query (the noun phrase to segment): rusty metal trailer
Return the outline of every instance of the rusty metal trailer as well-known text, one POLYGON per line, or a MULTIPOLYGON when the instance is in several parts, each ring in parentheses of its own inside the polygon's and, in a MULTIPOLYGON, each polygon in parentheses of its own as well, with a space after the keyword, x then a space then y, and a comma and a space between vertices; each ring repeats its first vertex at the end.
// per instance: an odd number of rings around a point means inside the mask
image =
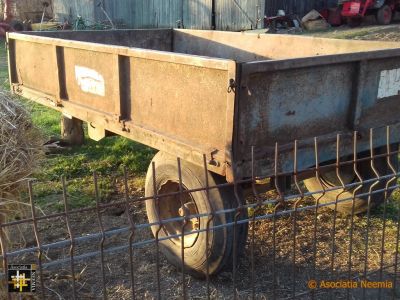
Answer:
MULTIPOLYGON (((303 170, 315 165, 315 137, 318 137, 319 162, 326 163, 336 160, 337 154, 336 140, 339 133, 342 140, 352 140, 354 131, 358 133, 357 151, 362 157, 371 144, 370 128, 376 128, 372 144, 377 151, 387 143, 386 136, 379 129, 392 124, 391 144, 396 149, 399 142, 400 43, 389 42, 351 41, 297 36, 168 29, 134 30, 62 32, 9 33, 7 39, 11 88, 13 92, 88 123, 89 135, 98 140, 111 132, 131 139, 162 151, 154 158, 155 167, 150 166, 146 182, 146 196, 152 197, 156 193, 177 192, 182 186, 189 191, 199 185, 232 182, 251 177, 254 173, 263 178, 293 171, 293 141, 298 140, 297 168, 303 170), (203 166, 205 153, 210 179, 206 183, 198 166, 203 166), (178 156, 183 160, 178 168, 173 162, 178 156), (155 178, 154 171, 162 175, 155 178)), ((162 219, 199 214, 208 214, 213 210, 234 208, 238 193, 229 190, 213 192, 209 195, 194 193, 180 200, 173 197, 159 205, 155 199, 147 201, 149 222, 158 222, 162 219)), ((194 273, 205 274, 205 257, 211 260, 209 273, 217 273, 233 255, 232 228, 212 232, 210 252, 205 251, 204 237, 198 233, 185 239, 183 248, 188 251, 186 267, 194 273)), ((171 262, 178 266, 181 248, 180 239, 174 238, 164 242, 165 252, 171 262)), ((182 233, 182 223, 173 222, 160 232, 152 231, 167 236, 182 233)), ((206 226, 200 217, 190 219, 190 229, 195 230, 206 226)), ((350 143, 344 143, 339 152, 344 158, 354 152, 350 143)), ((247 232, 247 224, 240 224, 238 242, 244 244, 247 232)), ((212 222, 223 224, 232 221, 232 213, 227 213, 212 222)), ((325 198, 339 198, 352 191, 332 192, 324 193, 325 198)), ((357 199, 356 212, 366 210, 366 199, 361 197, 357 199)), ((320 190, 310 173, 306 186, 312 191, 320 190)), ((340 204, 338 210, 349 211, 348 204, 340 204)), ((362 170, 364 178, 371 177, 371 170, 362 170)), ((376 204, 380 201, 378 195, 374 195, 376 204)))

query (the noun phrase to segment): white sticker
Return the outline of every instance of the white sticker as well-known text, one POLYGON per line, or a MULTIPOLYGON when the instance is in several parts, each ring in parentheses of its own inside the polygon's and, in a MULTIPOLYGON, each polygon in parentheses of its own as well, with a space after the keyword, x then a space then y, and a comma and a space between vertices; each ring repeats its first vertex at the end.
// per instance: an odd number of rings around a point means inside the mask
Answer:
POLYGON ((75 75, 77 82, 80 87, 84 92, 93 94, 105 97, 105 84, 104 77, 96 71, 85 67, 79 66, 75 66, 75 75))
POLYGON ((381 72, 378 94, 378 99, 380 99, 399 95, 400 91, 400 69, 394 69, 392 70, 385 70, 381 72))

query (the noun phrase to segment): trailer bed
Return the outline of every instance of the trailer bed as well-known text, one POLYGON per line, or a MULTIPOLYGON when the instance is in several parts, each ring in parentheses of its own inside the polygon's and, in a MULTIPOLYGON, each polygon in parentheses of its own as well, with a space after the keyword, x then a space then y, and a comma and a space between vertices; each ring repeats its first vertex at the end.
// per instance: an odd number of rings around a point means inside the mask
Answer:
MULTIPOLYGON (((313 137, 318 136, 321 144, 321 161, 328 161, 336 157, 336 150, 329 145, 338 133, 350 139, 355 129, 360 132, 359 152, 368 148, 369 141, 365 133, 372 127, 396 126, 400 121, 398 110, 400 83, 400 43, 338 40, 297 36, 168 29, 139 30, 9 33, 7 39, 9 54, 10 80, 13 92, 87 122, 91 136, 98 140, 112 132, 201 165, 206 153, 210 170, 233 180, 233 164, 237 177, 251 177, 251 147, 255 149, 258 174, 271 175, 274 171, 274 154, 276 143, 280 145, 279 172, 287 172, 293 168, 292 140, 299 140, 301 158, 298 167, 305 168, 314 165, 313 137)), ((385 144, 387 140, 378 134, 375 143, 377 147, 385 144)), ((397 131, 392 135, 393 144, 400 140, 397 131)), ((343 155, 351 153, 352 149, 342 148, 343 155)))

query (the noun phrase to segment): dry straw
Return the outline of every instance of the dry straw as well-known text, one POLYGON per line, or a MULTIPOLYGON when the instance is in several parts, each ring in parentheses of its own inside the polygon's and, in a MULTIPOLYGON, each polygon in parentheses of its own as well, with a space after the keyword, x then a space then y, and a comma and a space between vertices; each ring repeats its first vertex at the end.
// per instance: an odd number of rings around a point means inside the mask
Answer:
POLYGON ((34 127, 29 112, 18 99, 11 97, 10 94, 4 91, 0 91, 0 217, 2 222, 22 216, 26 210, 22 207, 27 207, 28 203, 21 200, 21 191, 26 189, 26 179, 30 176, 37 166, 41 152, 42 138, 38 129, 34 127))

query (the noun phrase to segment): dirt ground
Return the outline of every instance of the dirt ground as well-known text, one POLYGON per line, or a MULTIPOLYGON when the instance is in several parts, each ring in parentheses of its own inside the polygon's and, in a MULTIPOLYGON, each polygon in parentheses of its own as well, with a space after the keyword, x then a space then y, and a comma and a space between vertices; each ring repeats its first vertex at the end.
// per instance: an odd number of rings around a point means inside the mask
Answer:
MULTIPOLYGON (((235 293, 240 299, 251 299, 253 285, 256 299, 271 299, 273 294, 280 299, 287 299, 291 297, 295 285, 297 299, 324 299, 328 296, 335 299, 347 299, 347 291, 352 299, 360 299, 363 293, 362 289, 348 290, 310 290, 307 285, 309 280, 335 280, 352 278, 359 281, 366 267, 369 274, 368 280, 386 280, 398 282, 400 278, 394 278, 395 271, 393 267, 398 251, 398 237, 397 204, 392 203, 388 206, 386 221, 384 221, 382 208, 372 211, 369 221, 366 216, 354 217, 354 227, 351 226, 351 217, 333 214, 329 209, 319 209, 317 214, 311 209, 296 214, 290 213, 283 216, 258 221, 250 226, 246 248, 237 270, 235 287, 232 281, 232 271, 226 271, 210 280, 211 299, 232 299, 235 293), (350 244, 352 244, 351 271, 348 270, 350 244), (365 260, 365 248, 368 244, 367 260, 365 260), (385 238, 382 244, 382 233, 385 232, 385 238), (383 266, 382 275, 377 271, 383 266), (354 229, 350 240, 350 229, 354 229), (295 225, 297 229, 296 235, 293 230, 295 225), (315 267, 313 265, 316 248, 315 267), (254 231, 254 243, 251 239, 254 231)), ((155 243, 153 242, 142 247, 135 247, 133 251, 134 286, 136 299, 157 299, 157 255, 160 259, 160 281, 162 299, 182 299, 182 274, 169 264, 163 255, 156 252, 155 243)), ((127 248, 104 255, 104 268, 106 283, 106 292, 109 299, 131 299, 132 294, 130 273, 129 254, 127 248)), ((43 263, 50 263, 62 258, 68 259, 66 264, 49 268, 44 271, 42 279, 48 299, 72 299, 71 269, 69 262, 69 245, 60 249, 50 250, 43 253, 43 263)), ((81 260, 74 263, 78 299, 97 299, 102 297, 103 290, 102 285, 101 258, 98 256, 81 260)), ((370 26, 351 29, 344 27, 312 35, 336 38, 345 38, 400 41, 400 23, 388 26, 370 26)), ((68 240, 69 236, 64 216, 39 222, 39 234, 42 244, 68 240)), ((100 232, 99 220, 96 214, 86 212, 71 216, 70 223, 75 238, 83 237, 100 232)), ((106 231, 129 227, 129 222, 123 205, 101 211, 101 221, 106 231)), ((31 226, 13 227, 8 233, 17 242, 10 250, 36 246, 35 238, 31 226)), ((185 275, 186 296, 191 299, 203 299, 207 297, 206 281, 185 275)), ((130 230, 105 239, 103 249, 108 249, 128 245, 130 230)), ((74 257, 100 249, 101 241, 100 237, 75 247, 73 253, 74 257)), ((130 206, 129 211, 136 225, 147 223, 143 201, 130 206)), ((378 299, 379 295, 384 299, 393 297, 393 289, 376 290, 366 290, 366 299, 378 299)), ((115 179, 115 192, 107 202, 111 203, 124 198, 121 177, 115 179)), ((148 228, 135 230, 133 243, 150 240, 152 236, 148 228)), ((10 259, 9 263, 30 262, 37 262, 37 254, 26 254, 10 259)), ((131 196, 143 197, 143 189, 137 189, 133 183, 135 178, 130 178, 131 186, 131 196)), ((256 216, 273 215, 273 210, 267 206, 256 211, 256 216)), ((308 197, 300 201, 300 207, 312 206, 314 201, 308 197)), ((62 195, 56 194, 52 201, 62 201, 62 195)), ((400 297, 400 291, 398 287, 394 298, 400 297)), ((38 294, 34 297, 39 298, 40 283, 38 280, 38 294)), ((277 194, 269 193, 267 197, 274 198, 277 194)), ((397 190, 394 198, 400 198, 397 190)))
POLYGON ((389 25, 383 26, 374 24, 374 18, 367 19, 363 25, 355 28, 351 28, 347 26, 333 27, 327 31, 319 32, 306 32, 305 35, 310 35, 314 36, 331 38, 348 39, 370 40, 393 41, 400 41, 400 17, 397 16, 396 23, 389 25))
MULTIPOLYGON (((255 299, 270 299, 275 291, 276 299, 287 299, 291 297, 295 284, 297 299, 324 299, 328 294, 336 299, 345 299, 347 290, 316 290, 313 295, 307 284, 309 280, 346 280, 350 278, 358 281, 363 274, 366 261, 370 281, 393 280, 394 269, 392 267, 396 258, 397 238, 397 207, 392 203, 387 208, 387 218, 384 226, 382 209, 372 211, 369 226, 366 216, 355 217, 353 227, 351 269, 350 276, 348 272, 351 218, 339 214, 335 217, 331 210, 323 208, 318 209, 317 216, 314 209, 285 215, 258 221, 250 224, 248 241, 237 270, 235 292, 239 299, 250 299, 252 295, 252 274, 254 277, 255 299), (368 259, 365 260, 365 248, 367 229, 368 227, 368 259), (377 272, 381 266, 381 258, 385 267, 381 277, 377 272), (382 252, 382 241, 383 225, 385 229, 384 251, 382 252), (294 223, 298 229, 294 235, 294 223), (313 264, 315 252, 315 269, 313 264), (252 239, 254 229, 254 244, 252 239)), ((133 251, 134 286, 136 299, 157 299, 157 255, 160 259, 160 281, 162 299, 182 299, 182 274, 168 263, 162 254, 157 254, 155 244, 152 242, 142 247, 135 247, 133 251)), ((55 260, 66 259, 66 264, 47 268, 42 275, 47 297, 51 299, 72 299, 72 286, 69 253, 70 247, 67 245, 59 249, 44 251, 42 263, 50 263, 55 260)), ((129 253, 127 248, 104 255, 104 269, 106 281, 106 291, 109 299, 131 299, 132 292, 130 274, 129 253)), ((89 259, 79 260, 74 263, 78 299, 102 299, 101 257, 97 256, 89 259)), ((69 239, 65 218, 58 217, 53 219, 39 222, 39 234, 42 244, 46 244, 69 239)), ((101 231, 97 214, 85 212, 70 216, 71 229, 75 238, 87 236, 101 231)), ((234 295, 233 275, 230 270, 210 279, 211 299, 232 299, 234 295)), ((129 222, 123 205, 101 210, 101 220, 106 231, 129 227, 129 222)), ((19 236, 19 243, 14 245, 14 250, 35 246, 35 240, 32 227, 23 226, 18 229, 14 227, 9 233, 15 242, 19 236)), ((186 296, 191 299, 203 299, 207 297, 206 281, 185 275, 186 296)), ((106 238, 103 246, 105 250, 129 244, 130 230, 106 238)), ((100 250, 101 237, 75 246, 73 253, 76 260, 80 255, 100 250)), ((130 206, 129 210, 136 225, 147 224, 143 200, 130 206)), ((151 240, 152 236, 148 228, 135 230, 133 243, 151 240)), ((25 254, 9 260, 9 262, 37 262, 37 255, 25 254)), ((116 184, 116 192, 108 202, 123 200, 124 194, 119 180, 116 184)), ((273 215, 273 208, 265 206, 256 210, 256 216, 273 215)), ((299 209, 312 206, 315 200, 305 198, 300 201, 299 209)), ((366 290, 367 299, 378 298, 378 290, 366 290)), ((362 294, 362 289, 350 290, 353 299, 359 299, 362 294)), ((385 289, 381 291, 384 300, 392 295, 392 290, 385 289)), ((142 191, 134 191, 130 196, 137 197, 144 196, 142 191)), ((265 199, 275 199, 277 195, 272 192, 265 195, 265 199)), ((62 195, 58 195, 53 201, 62 201, 62 195)), ((293 206, 292 202, 285 210, 289 211, 293 206)), ((288 194, 298 194, 295 189, 288 194)), ((249 197, 248 202, 254 202, 254 198, 249 197)), ((206 217, 199 222, 206 222, 206 217)), ((41 288, 38 282, 38 293, 41 288)))

